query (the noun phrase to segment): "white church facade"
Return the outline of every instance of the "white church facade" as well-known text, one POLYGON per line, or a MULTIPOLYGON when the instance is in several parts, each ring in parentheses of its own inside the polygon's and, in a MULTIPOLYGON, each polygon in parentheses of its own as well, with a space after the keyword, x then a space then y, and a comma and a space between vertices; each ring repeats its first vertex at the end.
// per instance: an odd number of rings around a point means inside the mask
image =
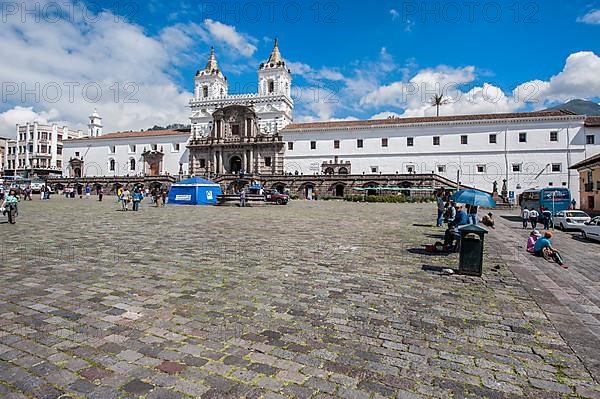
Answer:
POLYGON ((194 98, 190 100, 191 114, 190 118, 192 135, 197 138, 209 136, 212 130, 214 112, 225 107, 235 105, 252 107, 258 118, 258 132, 264 134, 273 134, 280 131, 292 122, 293 101, 291 95, 291 71, 287 68, 278 48, 277 38, 273 49, 267 62, 260 65, 258 72, 258 89, 256 93, 242 94, 228 94, 228 81, 218 66, 213 47, 208 61, 204 69, 197 71, 194 81, 194 98))
MULTIPOLYGON (((568 187, 576 197, 579 190, 579 179, 569 166, 600 152, 600 126, 585 122, 590 118, 565 111, 450 116, 331 122, 293 123, 294 104, 291 94, 292 75, 280 53, 277 40, 268 59, 257 71, 258 92, 246 94, 230 94, 228 80, 219 66, 213 48, 205 67, 194 76, 194 94, 189 103, 191 128, 184 130, 102 133, 102 120, 96 112, 90 116, 88 138, 64 140, 63 175, 71 177, 158 175, 186 175, 197 174, 213 177, 242 171, 263 176, 273 175, 272 180, 282 182, 275 175, 309 176, 338 175, 341 181, 347 175, 387 176, 431 173, 490 192, 495 181, 500 188, 506 179, 507 190, 517 194, 531 187, 568 187)), ((351 192, 351 180, 345 179, 345 192, 351 192)))

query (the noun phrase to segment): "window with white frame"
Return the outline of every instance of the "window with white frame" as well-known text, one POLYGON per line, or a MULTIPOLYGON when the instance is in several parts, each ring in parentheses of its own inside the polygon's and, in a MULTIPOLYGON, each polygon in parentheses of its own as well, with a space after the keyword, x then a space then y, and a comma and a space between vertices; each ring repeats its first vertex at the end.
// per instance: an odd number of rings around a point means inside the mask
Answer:
POLYGON ((525 132, 520 132, 519 135, 519 142, 522 143, 526 143, 527 141, 527 133, 525 132))
POLYGON ((595 144, 595 136, 593 135, 586 135, 586 144, 591 145, 595 144))
POLYGON ((551 166, 551 170, 554 174, 555 173, 561 172, 562 168, 562 164, 560 163, 553 163, 551 166))
POLYGON ((433 139, 433 145, 435 146, 439 146, 440 144, 440 136, 434 136, 433 139))
POLYGON ((476 166, 477 173, 485 173, 486 171, 486 165, 482 164, 476 166))
POLYGON ((414 138, 412 137, 407 137, 407 146, 410 147, 414 146, 414 138))
POLYGON ((489 143, 492 144, 496 144, 497 142, 497 134, 489 134, 489 143))
POLYGON ((517 173, 522 171, 522 164, 520 163, 515 163, 513 164, 512 165, 512 171, 517 173))
POLYGON ((134 144, 130 144, 129 147, 129 152, 131 153, 135 153, 136 151, 136 145, 134 144))
POLYGON ((438 165, 437 168, 438 173, 445 173, 446 171, 446 165, 438 165))
POLYGON ((467 145, 468 143, 468 136, 466 135, 461 135, 461 139, 460 137, 461 143, 463 145, 467 145))
POLYGON ((409 173, 415 173, 415 166, 413 165, 406 165, 406 172, 409 173))
POLYGON ((378 166, 372 166, 370 167, 371 173, 378 173, 379 169, 378 166))
POLYGON ((553 142, 557 142, 558 140, 558 131, 551 131, 550 134, 550 141, 553 142))
POLYGON ((151 144, 151 147, 152 151, 157 151, 157 144, 151 144))
POLYGON ((116 146, 112 145, 110 145, 109 148, 109 153, 111 154, 115 154, 116 150, 116 146))
POLYGON ((180 150, 180 143, 172 143, 172 151, 175 152, 179 152, 180 150))

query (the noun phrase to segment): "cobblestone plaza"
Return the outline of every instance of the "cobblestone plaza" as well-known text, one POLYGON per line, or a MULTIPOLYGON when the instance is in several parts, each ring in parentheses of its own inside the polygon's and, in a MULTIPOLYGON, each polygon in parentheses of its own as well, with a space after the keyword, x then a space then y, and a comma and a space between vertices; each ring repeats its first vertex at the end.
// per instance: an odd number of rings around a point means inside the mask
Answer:
POLYGON ((0 312, 0 398, 361 398, 600 398, 600 269, 597 244, 580 241, 574 234, 557 233, 555 242, 563 251, 568 270, 523 253, 528 232, 518 228, 520 222, 497 216, 499 226, 487 236, 483 278, 441 275, 429 269, 456 266, 458 257, 434 255, 423 252, 423 245, 442 239, 443 230, 433 227, 435 204, 368 204, 294 201, 288 206, 259 208, 177 207, 153 208, 144 203, 140 212, 120 212, 111 196, 102 201, 57 198, 21 203, 17 225, 0 224, 1 245, 0 312))

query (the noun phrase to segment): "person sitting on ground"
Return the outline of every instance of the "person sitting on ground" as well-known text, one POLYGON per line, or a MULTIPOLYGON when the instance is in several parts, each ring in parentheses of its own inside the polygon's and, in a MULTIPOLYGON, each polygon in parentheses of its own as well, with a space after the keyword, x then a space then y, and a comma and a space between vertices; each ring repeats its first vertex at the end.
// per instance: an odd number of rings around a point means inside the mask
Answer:
POLYGON ((533 230, 530 235, 527 242, 527 252, 532 253, 534 253, 534 247, 537 240, 541 237, 541 233, 537 230, 533 230))
POLYGON ((538 238, 535 243, 534 248, 534 254, 537 256, 543 257, 549 261, 552 257, 553 253, 558 251, 552 247, 551 239, 553 236, 551 232, 546 232, 543 237, 538 238))
POLYGON ((488 214, 483 216, 482 219, 482 224, 493 229, 495 228, 495 222, 493 216, 493 215, 490 211, 488 214))

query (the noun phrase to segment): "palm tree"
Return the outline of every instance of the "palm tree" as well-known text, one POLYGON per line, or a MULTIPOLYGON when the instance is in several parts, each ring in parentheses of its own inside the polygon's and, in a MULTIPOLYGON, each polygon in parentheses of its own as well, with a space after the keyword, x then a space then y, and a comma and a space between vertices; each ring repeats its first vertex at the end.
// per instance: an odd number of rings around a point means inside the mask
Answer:
POLYGON ((442 94, 435 94, 429 101, 431 105, 436 107, 437 115, 435 116, 439 116, 440 105, 441 106, 449 103, 449 99, 443 96, 445 95, 442 94))

